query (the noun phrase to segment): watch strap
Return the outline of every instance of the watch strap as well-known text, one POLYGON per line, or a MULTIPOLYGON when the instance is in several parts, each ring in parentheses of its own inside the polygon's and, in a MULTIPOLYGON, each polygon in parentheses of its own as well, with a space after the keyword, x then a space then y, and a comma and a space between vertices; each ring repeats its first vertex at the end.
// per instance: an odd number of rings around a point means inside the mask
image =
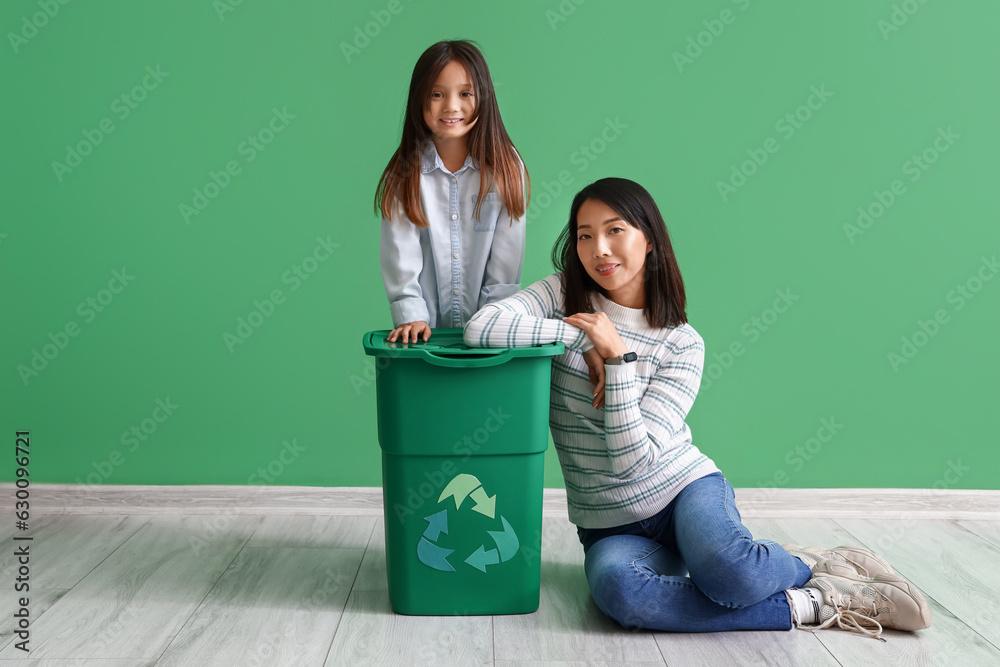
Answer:
POLYGON ((605 365, 622 365, 622 364, 636 361, 638 356, 636 352, 627 352, 627 353, 605 360, 605 365))

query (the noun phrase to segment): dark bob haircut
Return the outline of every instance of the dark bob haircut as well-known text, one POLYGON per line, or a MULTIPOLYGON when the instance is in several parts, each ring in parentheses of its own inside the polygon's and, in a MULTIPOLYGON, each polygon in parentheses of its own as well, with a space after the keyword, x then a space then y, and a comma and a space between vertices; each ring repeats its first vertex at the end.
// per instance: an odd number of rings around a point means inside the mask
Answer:
POLYGON ((640 230, 653 245, 646 257, 644 315, 650 327, 657 328, 676 327, 687 322, 685 307, 686 302, 683 282, 666 226, 659 210, 650 194, 636 182, 621 178, 605 178, 585 186, 574 198, 567 225, 556 240, 551 256, 554 267, 563 274, 567 315, 583 312, 595 312, 590 296, 594 291, 609 296, 588 274, 580 260, 577 250, 577 215, 582 204, 589 199, 601 201, 612 209, 631 226, 640 230))

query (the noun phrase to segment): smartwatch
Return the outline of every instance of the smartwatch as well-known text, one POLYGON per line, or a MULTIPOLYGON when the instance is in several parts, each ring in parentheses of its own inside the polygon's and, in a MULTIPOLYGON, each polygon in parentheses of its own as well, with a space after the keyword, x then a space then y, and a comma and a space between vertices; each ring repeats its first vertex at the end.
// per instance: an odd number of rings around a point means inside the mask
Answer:
POLYGON ((637 353, 633 352, 628 352, 622 355, 610 358, 605 360, 605 365, 622 365, 622 364, 636 361, 638 357, 637 353))

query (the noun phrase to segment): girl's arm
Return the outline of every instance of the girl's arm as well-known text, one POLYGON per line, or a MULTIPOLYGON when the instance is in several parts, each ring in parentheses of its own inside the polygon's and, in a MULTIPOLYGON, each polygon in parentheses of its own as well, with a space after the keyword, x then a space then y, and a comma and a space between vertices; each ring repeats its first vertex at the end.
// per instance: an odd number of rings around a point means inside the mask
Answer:
POLYGON ((671 336, 664 344, 669 348, 668 356, 662 360, 656 373, 651 377, 645 393, 640 394, 635 383, 635 363, 606 366, 605 403, 605 434, 612 475, 623 480, 638 475, 659 459, 669 441, 686 428, 685 420, 699 390, 704 360, 704 342, 692 329, 686 337, 671 336))
POLYGON ((564 301, 560 274, 553 274, 502 300, 482 307, 467 323, 464 330, 464 340, 467 345, 475 347, 527 347, 559 341, 564 343, 567 348, 580 349, 589 339, 581 329, 557 319, 556 312, 561 311, 564 301))
POLYGON ((381 225, 380 256, 381 271, 386 292, 390 305, 392 319, 394 328, 406 323, 418 321, 429 322, 429 312, 418 281, 423 265, 423 259, 419 236, 420 230, 400 212, 396 221, 383 218, 381 225))
MULTIPOLYGON (((526 214, 513 221, 509 212, 504 205, 496 223, 489 257, 487 261, 481 292, 478 304, 479 308, 513 295, 520 289, 525 248, 526 228, 526 214)), ((522 161, 521 166, 522 183, 526 183, 525 171, 522 161)), ((523 196, 526 197, 526 185, 523 196)))

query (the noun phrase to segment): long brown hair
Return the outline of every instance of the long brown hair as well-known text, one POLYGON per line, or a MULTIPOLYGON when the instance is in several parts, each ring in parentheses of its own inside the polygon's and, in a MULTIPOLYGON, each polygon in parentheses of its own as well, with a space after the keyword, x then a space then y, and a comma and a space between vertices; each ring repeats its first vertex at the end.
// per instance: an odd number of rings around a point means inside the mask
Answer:
POLYGON ((653 246, 646 257, 644 276, 644 317, 651 328, 676 327, 687 322, 685 309, 686 299, 683 281, 664 220, 651 195, 637 182, 621 178, 604 178, 584 187, 573 199, 569 220, 554 244, 551 257, 555 269, 562 273, 565 292, 565 312, 569 315, 594 310, 590 297, 593 292, 608 296, 590 276, 580 261, 577 249, 577 217, 579 209, 586 200, 595 199, 607 205, 631 226, 642 231, 653 246))
POLYGON ((473 214, 478 221, 485 194, 494 188, 513 220, 523 216, 528 203, 523 193, 531 191, 526 168, 522 183, 520 158, 503 125, 488 67, 479 49, 468 41, 440 41, 429 48, 419 57, 412 73, 401 141, 380 178, 375 197, 375 211, 385 218, 393 219, 398 207, 417 227, 427 227, 428 223, 420 206, 419 185, 422 153, 427 141, 433 141, 433 135, 424 122, 424 112, 429 107, 431 89, 447 63, 456 61, 463 65, 471 78, 477 106, 470 122, 477 121, 469 131, 468 150, 481 172, 480 190, 473 214))

